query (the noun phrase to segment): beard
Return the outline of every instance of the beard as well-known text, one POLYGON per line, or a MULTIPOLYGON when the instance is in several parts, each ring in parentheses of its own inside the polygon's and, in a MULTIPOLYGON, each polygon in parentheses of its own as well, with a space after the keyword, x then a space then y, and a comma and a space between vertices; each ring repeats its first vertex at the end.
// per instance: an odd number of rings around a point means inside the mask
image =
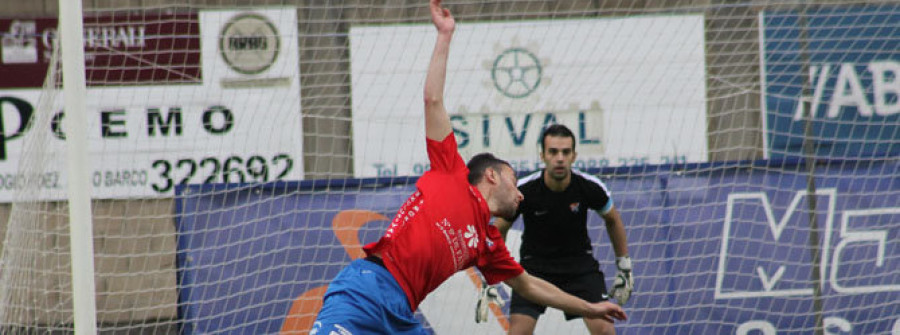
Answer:
POLYGON ((513 203, 509 203, 511 204, 506 204, 499 208, 496 216, 503 218, 509 221, 512 221, 511 218, 514 218, 518 210, 518 206, 517 206, 513 203))
POLYGON ((554 168, 549 170, 549 174, 551 178, 557 181, 562 181, 566 179, 569 175, 569 169, 557 170, 557 168, 554 168))
POLYGON ((514 204, 509 204, 508 206, 504 206, 500 210, 500 217, 506 219, 515 217, 517 212, 519 211, 519 207, 514 204))
POLYGON ((498 189, 497 194, 498 199, 497 203, 496 216, 504 218, 513 218, 518 211, 518 205, 516 200, 518 192, 515 184, 510 184, 504 180, 498 189))

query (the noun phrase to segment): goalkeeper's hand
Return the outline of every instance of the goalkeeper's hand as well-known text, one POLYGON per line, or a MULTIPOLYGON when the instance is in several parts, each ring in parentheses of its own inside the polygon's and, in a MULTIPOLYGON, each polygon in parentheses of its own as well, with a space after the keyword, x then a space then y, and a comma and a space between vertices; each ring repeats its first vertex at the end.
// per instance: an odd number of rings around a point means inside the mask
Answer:
POLYGON ((504 306, 504 301, 502 300, 496 287, 488 285, 485 281, 482 281, 482 287, 479 294, 479 299, 476 306, 476 323, 486 322, 488 320, 489 310, 489 304, 492 302, 496 304, 500 307, 504 306))
POLYGON ((630 298, 634 287, 634 283, 632 275, 632 262, 629 256, 617 257, 616 264, 618 271, 614 281, 614 285, 611 294, 617 301, 619 305, 625 305, 630 298))

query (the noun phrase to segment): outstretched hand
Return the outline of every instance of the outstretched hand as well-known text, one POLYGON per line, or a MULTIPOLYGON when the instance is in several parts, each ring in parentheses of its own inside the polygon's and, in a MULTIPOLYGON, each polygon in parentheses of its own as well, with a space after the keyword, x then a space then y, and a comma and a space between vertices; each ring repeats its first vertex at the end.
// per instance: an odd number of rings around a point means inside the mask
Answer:
POLYGON ((455 21, 452 15, 448 9, 441 7, 441 0, 430 0, 430 10, 433 22, 439 33, 452 33, 455 28, 455 21))
POLYGON ((621 320, 627 320, 627 316, 622 308, 618 305, 608 301, 604 301, 600 302, 591 304, 591 310, 589 314, 584 315, 584 317, 589 318, 600 318, 608 321, 612 323, 614 319, 621 320))

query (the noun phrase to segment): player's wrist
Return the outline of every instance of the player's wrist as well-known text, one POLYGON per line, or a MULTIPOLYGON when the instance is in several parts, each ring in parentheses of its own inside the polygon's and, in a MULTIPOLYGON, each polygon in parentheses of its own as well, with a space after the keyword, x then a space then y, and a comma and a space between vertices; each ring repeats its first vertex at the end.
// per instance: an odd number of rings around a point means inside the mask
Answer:
POLYGON ((632 261, 630 257, 631 256, 625 255, 626 256, 616 257, 616 265, 619 270, 631 271, 633 267, 632 266, 632 261))
POLYGON ((582 300, 581 302, 580 309, 582 309, 576 313, 584 317, 588 317, 596 315, 596 311, 599 307, 589 302, 582 300))

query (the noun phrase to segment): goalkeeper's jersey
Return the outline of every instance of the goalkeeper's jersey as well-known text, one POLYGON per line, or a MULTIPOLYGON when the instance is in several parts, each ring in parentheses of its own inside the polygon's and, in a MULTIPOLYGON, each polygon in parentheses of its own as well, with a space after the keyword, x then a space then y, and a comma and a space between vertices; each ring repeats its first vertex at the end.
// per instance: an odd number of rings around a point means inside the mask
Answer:
POLYGON ((520 261, 523 267, 529 271, 546 273, 573 274, 597 271, 598 264, 593 255, 591 241, 588 233, 587 220, 588 212, 593 209, 603 215, 612 208, 613 204, 610 194, 604 183, 596 177, 573 169, 570 183, 564 191, 556 192, 549 189, 544 182, 543 170, 522 178, 519 182, 519 188, 525 199, 520 203, 517 215, 522 214, 524 226, 520 251, 520 261))
POLYGON ((456 272, 476 265, 490 285, 521 274, 524 270, 510 255, 497 228, 490 224, 490 212, 485 200, 477 189, 467 182, 468 170, 457 151, 455 138, 452 133, 440 142, 426 139, 431 169, 416 182, 417 191, 403 204, 380 240, 363 247, 366 254, 380 253, 385 266, 395 278, 407 296, 411 309, 415 310, 425 297, 456 272))

